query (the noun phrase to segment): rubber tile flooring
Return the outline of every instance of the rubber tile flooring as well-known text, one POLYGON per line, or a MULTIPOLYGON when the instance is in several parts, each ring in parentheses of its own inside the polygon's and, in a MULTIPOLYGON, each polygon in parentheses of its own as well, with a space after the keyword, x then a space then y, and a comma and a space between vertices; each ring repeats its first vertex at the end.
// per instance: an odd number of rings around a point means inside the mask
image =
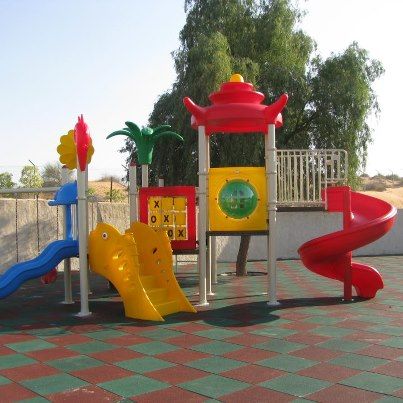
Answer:
MULTIPOLYGON (((91 276, 90 317, 84 319, 75 316, 79 309, 79 294, 78 273, 73 274, 75 305, 63 305, 63 278, 60 274, 55 284, 44 286, 37 280, 29 282, 13 295, 0 302, 0 401, 47 402, 101 402, 105 401, 174 402, 403 402, 403 257, 390 256, 356 259, 378 268, 385 278, 385 288, 372 300, 356 300, 348 304, 341 301, 342 284, 315 275, 306 270, 299 261, 278 261, 278 295, 281 305, 273 308, 267 307, 267 279, 264 262, 248 263, 248 277, 236 278, 232 264, 220 264, 218 281, 208 307, 200 308, 198 314, 180 313, 168 316, 165 322, 157 323, 125 318, 120 297, 109 290, 105 279, 91 276)), ((193 303, 198 302, 195 266, 182 264, 177 276, 183 289, 193 303)))

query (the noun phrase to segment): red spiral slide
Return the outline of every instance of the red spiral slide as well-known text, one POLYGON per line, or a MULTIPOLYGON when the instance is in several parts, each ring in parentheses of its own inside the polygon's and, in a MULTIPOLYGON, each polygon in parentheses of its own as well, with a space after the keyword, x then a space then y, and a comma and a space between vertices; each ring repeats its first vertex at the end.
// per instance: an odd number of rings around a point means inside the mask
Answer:
POLYGON ((326 277, 344 282, 345 298, 351 300, 351 284, 355 288, 357 295, 364 298, 373 298, 378 290, 383 288, 383 281, 379 272, 374 268, 364 264, 352 262, 352 251, 379 239, 391 229, 395 221, 397 212, 396 208, 384 201, 373 197, 351 191, 350 187, 345 186, 325 189, 329 212, 343 212, 343 230, 322 236, 305 243, 297 250, 303 263, 310 271, 326 277))

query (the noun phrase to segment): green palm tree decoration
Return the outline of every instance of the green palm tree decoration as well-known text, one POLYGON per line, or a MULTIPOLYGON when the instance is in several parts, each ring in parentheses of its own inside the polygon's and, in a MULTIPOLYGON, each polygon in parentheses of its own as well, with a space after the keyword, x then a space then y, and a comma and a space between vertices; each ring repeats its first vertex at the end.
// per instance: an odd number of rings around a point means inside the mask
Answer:
POLYGON ((159 126, 154 129, 149 127, 144 127, 141 129, 133 122, 128 121, 124 123, 128 126, 112 133, 107 136, 107 139, 119 135, 124 135, 133 140, 136 146, 138 159, 138 163, 142 165, 151 165, 154 146, 157 140, 163 137, 168 137, 175 138, 183 142, 183 137, 176 133, 170 130, 172 126, 168 125, 163 125, 159 126))

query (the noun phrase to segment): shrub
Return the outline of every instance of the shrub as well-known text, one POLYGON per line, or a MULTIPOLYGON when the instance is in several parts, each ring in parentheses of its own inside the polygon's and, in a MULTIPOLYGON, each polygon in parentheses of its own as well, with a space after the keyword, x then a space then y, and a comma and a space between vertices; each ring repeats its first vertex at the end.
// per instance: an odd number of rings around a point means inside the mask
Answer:
POLYGON ((112 202, 120 202, 124 201, 126 197, 122 191, 117 189, 113 189, 110 191, 106 192, 106 197, 112 202))

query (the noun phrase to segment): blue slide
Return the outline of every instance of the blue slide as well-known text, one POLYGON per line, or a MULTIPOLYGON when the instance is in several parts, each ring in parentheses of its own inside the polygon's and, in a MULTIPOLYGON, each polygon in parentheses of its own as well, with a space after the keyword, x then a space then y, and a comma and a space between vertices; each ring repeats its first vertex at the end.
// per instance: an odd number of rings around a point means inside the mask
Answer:
POLYGON ((25 262, 18 263, 11 267, 0 276, 0 299, 4 298, 14 292, 25 282, 31 279, 37 278, 47 273, 57 266, 64 259, 78 256, 78 241, 68 239, 66 240, 58 240, 51 243, 44 249, 40 255, 33 259, 25 262))

